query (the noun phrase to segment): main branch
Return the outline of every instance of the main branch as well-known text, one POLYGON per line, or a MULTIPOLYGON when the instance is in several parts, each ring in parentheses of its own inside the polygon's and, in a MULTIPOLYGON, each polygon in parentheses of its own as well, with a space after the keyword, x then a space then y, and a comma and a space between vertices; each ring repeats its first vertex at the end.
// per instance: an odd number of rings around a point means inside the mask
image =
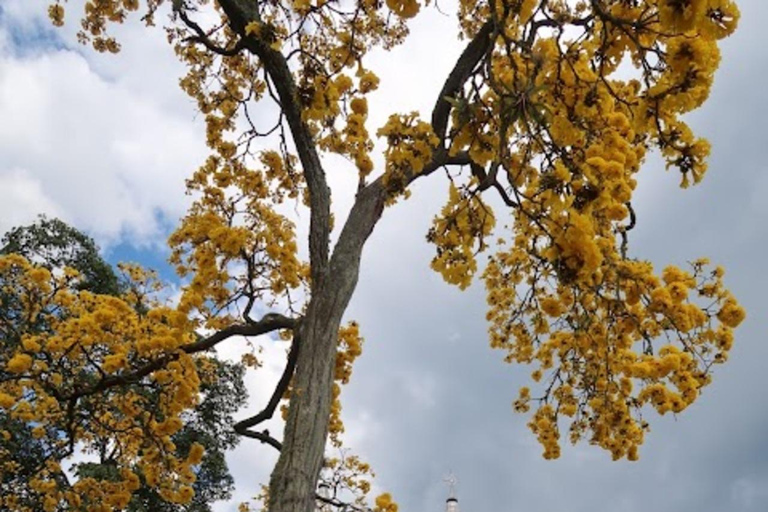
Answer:
POLYGON ((477 67, 492 45, 491 34, 493 33, 494 25, 493 21, 489 19, 481 28, 464 50, 446 79, 436 101, 432 114, 432 126, 434 133, 441 139, 441 149, 445 138, 451 108, 451 104, 445 99, 454 97, 461 89, 477 67))
POLYGON ((330 231, 330 210, 331 198, 324 171, 311 132, 302 118, 295 82, 284 55, 256 37, 246 34, 246 28, 250 23, 261 23, 256 1, 251 0, 217 0, 230 21, 230 26, 242 39, 247 49, 258 57, 272 80, 278 95, 281 110, 287 120, 302 166, 310 197, 310 230, 309 241, 311 272, 313 287, 322 286, 327 275, 330 231))

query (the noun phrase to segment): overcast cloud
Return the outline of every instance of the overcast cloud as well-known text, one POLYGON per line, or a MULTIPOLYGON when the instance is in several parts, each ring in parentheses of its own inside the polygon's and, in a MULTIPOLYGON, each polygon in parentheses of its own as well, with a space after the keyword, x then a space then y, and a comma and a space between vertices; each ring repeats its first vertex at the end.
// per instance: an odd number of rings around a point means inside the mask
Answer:
MULTIPOLYGON (((343 397, 348 446, 372 464, 377 473, 376 488, 392 492, 404 512, 440 512, 448 490, 441 479, 450 469, 459 477, 458 494, 463 512, 584 512, 591 511, 632 512, 760 512, 768 510, 768 457, 767 328, 768 176, 765 153, 768 146, 768 103, 764 95, 768 78, 767 33, 768 3, 760 0, 738 0, 743 17, 738 32, 723 44, 723 60, 710 101, 689 119, 698 134, 708 137, 714 146, 709 171, 702 185, 680 191, 677 176, 651 157, 641 174, 636 204, 639 221, 631 240, 633 256, 652 259, 659 268, 704 256, 727 266, 726 282, 749 311, 728 364, 717 369, 713 383, 696 404, 678 417, 654 417, 639 462, 611 462, 609 454, 589 445, 565 446, 559 461, 543 461, 539 445, 525 427, 527 417, 513 413, 511 403, 529 370, 508 365, 488 348, 482 286, 460 293, 427 268, 433 254, 423 238, 448 186, 438 175, 419 183, 411 199, 387 211, 365 251, 360 285, 347 315, 360 321, 367 343, 343 397)), ((187 205, 182 182, 205 156, 201 120, 176 84, 181 71, 161 33, 132 24, 120 29, 124 50, 118 57, 97 55, 73 44, 72 24, 62 31, 50 30, 42 16, 45 1, 3 0, 0 11, 0 231, 31 221, 40 212, 56 215, 93 235, 102 245, 133 244, 147 251, 160 251, 165 235, 187 205)), ((391 111, 429 110, 440 86, 431 77, 445 75, 461 50, 452 19, 430 10, 414 24, 414 40, 388 55, 376 55, 369 64, 382 75, 382 87, 372 98, 370 127, 378 126, 391 111)), ((275 457, 267 448, 245 441, 229 460, 239 488, 233 502, 216 507, 227 512, 258 491, 257 483, 265 481, 275 457)), ((253 411, 261 407, 281 369, 285 348, 273 344, 267 348, 265 369, 249 380, 253 411)), ((338 216, 348 208, 356 187, 334 163, 332 176, 338 216)), ((229 346, 224 352, 233 356, 239 348, 229 346)))

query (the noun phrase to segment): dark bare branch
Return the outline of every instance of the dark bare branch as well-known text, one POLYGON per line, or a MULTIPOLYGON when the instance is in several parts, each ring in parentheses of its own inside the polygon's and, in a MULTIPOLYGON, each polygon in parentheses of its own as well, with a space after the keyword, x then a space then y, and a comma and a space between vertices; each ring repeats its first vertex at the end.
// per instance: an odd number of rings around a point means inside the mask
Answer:
POLYGON ((346 502, 342 501, 337 498, 331 498, 325 497, 317 493, 314 498, 323 503, 334 507, 339 509, 343 512, 370 512, 372 509, 365 507, 365 508, 346 502))
POLYGON ((294 329, 298 324, 298 320, 286 317, 279 314, 271 313, 264 316, 260 321, 243 325, 239 324, 227 327, 207 337, 192 343, 180 347, 178 351, 166 354, 129 373, 110 376, 101 379, 94 385, 74 392, 62 398, 74 401, 82 397, 91 395, 115 386, 132 384, 162 368, 179 357, 180 353, 190 354, 209 350, 219 343, 233 336, 257 336, 281 329, 294 329))
POLYGON ((281 451, 282 449, 282 443, 276 439, 271 436, 267 430, 260 432, 247 429, 240 429, 242 430, 237 430, 238 434, 254 439, 258 440, 264 444, 268 444, 276 449, 276 450, 281 451))
POLYGON ((222 56, 234 56, 244 49, 244 45, 242 39, 238 41, 233 48, 222 48, 213 43, 203 29, 194 21, 189 18, 185 10, 181 9, 177 11, 179 17, 185 24, 189 28, 194 31, 196 35, 189 37, 184 40, 186 42, 192 42, 201 44, 211 51, 222 56))
POLYGON ((289 352, 286 366, 267 405, 262 411, 248 419, 239 422, 234 425, 235 431, 244 435, 242 431, 253 427, 267 420, 272 418, 277 406, 284 395, 289 385, 294 373, 299 352, 300 336, 294 336, 294 340, 289 352))
POLYGON ((444 98, 449 97, 454 97, 461 88, 480 62, 492 43, 490 36, 495 28, 491 20, 485 23, 463 51, 446 80, 439 94, 432 113, 432 127, 434 132, 442 141, 445 137, 451 108, 451 104, 444 98))

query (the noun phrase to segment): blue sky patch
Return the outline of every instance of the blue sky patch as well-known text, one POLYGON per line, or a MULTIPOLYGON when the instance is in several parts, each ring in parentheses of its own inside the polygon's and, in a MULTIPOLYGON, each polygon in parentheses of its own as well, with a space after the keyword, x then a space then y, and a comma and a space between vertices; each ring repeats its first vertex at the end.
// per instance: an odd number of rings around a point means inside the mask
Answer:
POLYGON ((24 57, 64 49, 68 47, 47 18, 34 18, 21 23, 6 12, 0 4, 0 30, 6 33, 10 47, 11 54, 16 57, 24 57))
POLYGON ((179 284, 180 280, 176 274, 174 269, 167 261, 169 251, 162 248, 147 244, 135 245, 128 241, 124 241, 119 244, 111 247, 108 253, 104 254, 104 258, 112 265, 122 262, 137 263, 143 267, 154 270, 157 272, 159 278, 163 281, 179 284))
POLYGON ((160 228, 161 234, 152 238, 157 242, 148 242, 144 240, 138 240, 129 233, 121 233, 120 242, 110 246, 108 250, 104 252, 103 256, 110 264, 115 265, 120 262, 128 262, 137 263, 146 268, 156 271, 161 280, 177 284, 182 283, 174 269, 167 261, 171 253, 165 241, 177 225, 177 220, 168 218, 161 210, 155 208, 154 215, 155 221, 160 228))

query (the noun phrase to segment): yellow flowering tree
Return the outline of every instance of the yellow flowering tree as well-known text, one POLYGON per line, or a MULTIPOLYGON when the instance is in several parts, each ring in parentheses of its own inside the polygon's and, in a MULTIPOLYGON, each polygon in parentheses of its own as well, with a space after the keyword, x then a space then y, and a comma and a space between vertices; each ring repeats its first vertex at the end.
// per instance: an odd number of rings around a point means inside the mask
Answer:
MULTIPOLYGON (((361 348, 357 326, 339 327, 357 282, 362 248, 387 206, 407 195, 415 180, 429 180, 440 188, 437 170, 449 169, 448 199, 427 235, 437 252, 431 266, 450 283, 465 289, 479 273, 487 287, 491 346, 504 351, 506 361, 532 364, 535 389, 522 388, 515 409, 532 412, 530 427, 549 459, 559 456, 561 432, 603 447, 615 458, 635 459, 647 427, 644 412, 681 413, 710 381, 712 365, 725 361, 744 312, 722 283, 723 270, 697 258, 688 268, 666 267, 660 274, 629 251, 630 234, 637 222, 632 197, 647 151, 657 149, 686 187, 703 179, 709 147, 680 117, 706 102, 719 61, 718 41, 734 31, 739 14, 732 0, 458 0, 459 34, 467 43, 447 77, 435 77, 435 104, 429 116, 396 112, 375 132, 367 123, 369 93, 379 86, 379 77, 367 65, 368 51, 396 46, 407 38, 410 20, 428 6, 419 0, 298 0, 269 2, 253 0, 55 0, 48 11, 57 26, 71 13, 81 21, 80 40, 100 51, 119 52, 109 26, 137 17, 152 26, 168 3, 167 35, 188 71, 180 84, 205 116, 209 157, 187 182, 195 202, 170 240, 173 262, 187 282, 177 307, 155 305, 140 315, 124 301, 86 294, 57 296, 61 276, 49 276, 15 258, 0 267, 27 305, 47 296, 53 310, 66 309, 54 335, 21 336, 19 348, 0 361, 12 379, 4 381, 0 405, 46 428, 57 421, 60 429, 87 403, 93 420, 77 428, 80 440, 103 431, 102 423, 131 432, 121 461, 143 464, 154 485, 171 500, 189 500, 190 462, 169 456, 167 436, 182 427, 184 410, 194 406, 199 377, 190 359, 235 335, 254 337, 275 331, 290 342, 287 368, 265 411, 234 426, 237 432, 281 450, 267 492, 270 512, 311 511, 318 502, 316 485, 323 466, 326 441, 341 432, 339 390, 361 348), (331 246, 334 227, 327 173, 322 156, 340 154, 356 169, 358 193, 331 246), (309 209, 308 261, 300 260, 294 224, 284 213, 292 208, 309 209), (156 382, 164 397, 147 414, 141 394, 124 391, 125 382, 156 382), (286 399, 283 440, 255 428, 286 399), (48 376, 48 354, 67 355, 69 373, 48 376), (372 132, 384 142, 383 164, 376 170, 372 132), (77 381, 85 367, 100 372, 89 382, 77 381), (487 266, 476 262, 481 252, 489 253, 487 266), (195 329, 212 333, 196 341, 195 329)), ((29 484, 57 500, 87 499, 115 509, 125 505, 134 483, 124 466, 119 480, 77 482, 78 492, 69 494, 51 478, 29 484)), ((390 496, 379 496, 375 510, 397 510, 390 496)))
MULTIPOLYGON (((80 296, 79 292, 125 299, 130 296, 135 281, 121 281, 110 265, 101 258, 92 239, 59 220, 42 217, 32 225, 12 229, 0 239, 0 266, 3 270, 0 282, 0 352, 14 355, 0 372, 0 381, 11 381, 32 356, 16 355, 19 349, 36 351, 38 358, 55 353, 30 341, 37 334, 49 341, 56 334, 66 335, 66 329, 57 332, 69 314, 63 308, 55 309, 65 295, 80 296), (50 299, 44 295, 38 303, 26 301, 29 297, 16 286, 20 283, 12 268, 40 278, 38 291, 44 292, 47 279, 56 274, 70 277, 56 283, 59 288, 50 299)), ((50 465, 61 458, 52 442, 51 433, 60 441, 65 439, 85 445, 91 456, 71 467, 71 473, 81 480, 116 480, 121 476, 118 461, 127 465, 116 449, 119 436, 108 427, 100 432, 91 431, 87 437, 78 435, 78 422, 92 412, 85 402, 67 426, 61 425, 48 409, 36 410, 44 402, 29 392, 41 393, 32 386, 25 386, 23 400, 14 400, 14 386, 7 385, 0 409, 0 489, 5 511, 12 506, 22 510, 67 509, 55 497, 56 486, 68 484, 68 474, 50 465), (48 488, 55 494, 40 491, 39 480, 53 479, 56 485, 48 488), (27 485, 35 480, 35 488, 27 485)), ((139 485, 131 491, 126 511, 131 512, 210 511, 211 502, 230 497, 233 484, 225 459, 225 452, 237 444, 239 437, 232 429, 234 422, 232 415, 247 399, 243 379, 244 365, 220 361, 212 353, 195 359, 198 374, 208 375, 200 381, 200 398, 195 408, 185 414, 184 425, 170 436, 176 457, 195 459, 193 488, 194 496, 189 503, 175 503, 160 496, 158 487, 148 484, 140 466, 129 466, 139 485)), ((52 386, 74 378, 69 372, 77 351, 74 338, 65 341, 72 347, 66 356, 34 363, 45 369, 42 373, 29 372, 38 382, 52 386)), ((143 396, 145 405, 157 402, 156 387, 147 382, 125 383, 143 396)), ((75 379, 84 382, 97 378, 97 368, 86 364, 75 379)), ((146 299, 132 302, 135 311, 147 313, 149 308, 146 299)), ((93 362, 100 359, 99 349, 94 347, 89 353, 93 362)), ((100 368, 109 372, 111 359, 106 355, 100 368)), ((62 393, 48 391, 60 403, 62 393)))

